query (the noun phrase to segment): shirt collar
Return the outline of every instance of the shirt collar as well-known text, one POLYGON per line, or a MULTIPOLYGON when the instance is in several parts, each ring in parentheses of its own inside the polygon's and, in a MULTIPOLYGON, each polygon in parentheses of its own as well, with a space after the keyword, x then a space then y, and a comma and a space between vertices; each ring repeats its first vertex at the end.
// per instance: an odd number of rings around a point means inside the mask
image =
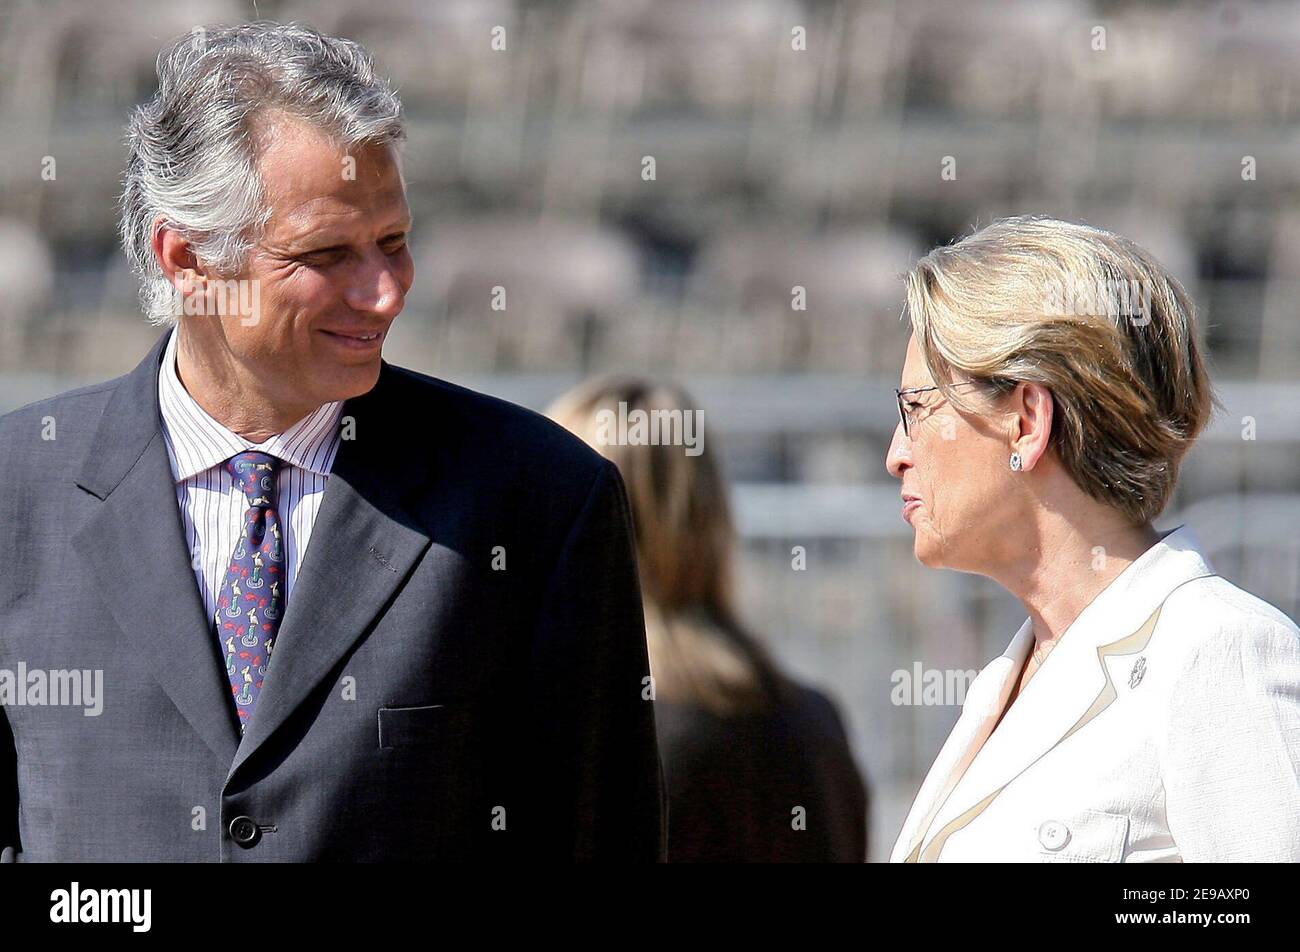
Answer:
MULTIPOLYGON (((1195 532, 1190 526, 1181 525, 1163 533, 1153 545, 1114 579, 1088 604, 1062 635, 1053 653, 1067 655, 1082 650, 1090 650, 1121 637, 1146 619, 1175 588, 1190 580, 1216 573, 1195 532)), ((1032 645, 1032 622, 1027 619, 1012 639, 1003 657, 1022 661, 1032 645)))
POLYGON ((159 399, 165 442, 176 482, 182 482, 224 462, 238 453, 253 449, 268 453, 289 464, 320 475, 329 475, 339 444, 339 424, 343 402, 337 401, 323 404, 283 432, 272 436, 261 443, 254 444, 228 429, 213 418, 197 403, 180 382, 176 369, 177 328, 173 328, 164 353, 159 374, 159 399))

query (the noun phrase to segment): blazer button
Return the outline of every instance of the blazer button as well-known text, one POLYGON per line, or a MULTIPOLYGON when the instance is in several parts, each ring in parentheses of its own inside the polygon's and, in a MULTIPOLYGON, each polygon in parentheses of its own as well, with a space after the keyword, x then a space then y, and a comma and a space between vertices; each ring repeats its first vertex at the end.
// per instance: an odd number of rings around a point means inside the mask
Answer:
POLYGON ((1055 820, 1047 820, 1039 827, 1038 834, 1041 845, 1048 850, 1053 851, 1061 849, 1069 842, 1070 833, 1065 824, 1055 820))
POLYGON ((228 828, 231 838, 239 845, 244 848, 250 848, 255 845, 259 837, 259 829, 256 823, 250 818, 246 816, 240 816, 233 819, 228 828))

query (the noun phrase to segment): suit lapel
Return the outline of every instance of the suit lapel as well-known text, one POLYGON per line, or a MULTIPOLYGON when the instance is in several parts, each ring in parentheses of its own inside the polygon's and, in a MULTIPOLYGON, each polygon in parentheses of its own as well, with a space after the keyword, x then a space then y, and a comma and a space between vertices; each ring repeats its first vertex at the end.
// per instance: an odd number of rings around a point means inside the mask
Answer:
MULTIPOLYGON (((992 733, 935 817, 918 858, 925 861, 936 856, 946 838, 980 812, 1002 788, 1071 733, 1101 694, 1105 681, 1104 671, 1091 654, 1096 646, 1064 637, 1007 712, 997 730, 992 733)), ((1005 705, 1005 697, 993 720, 1005 705)))
POLYGON ((165 333, 141 364, 120 382, 107 406, 76 483, 102 501, 93 515, 72 537, 73 550, 91 567, 91 578, 143 674, 154 678, 222 763, 228 763, 235 753, 238 737, 229 700, 229 682, 201 600, 175 494, 175 485, 161 430, 157 382, 158 369, 167 338, 165 333))
POLYGON ((395 371, 385 362, 375 389, 346 403, 341 417, 353 420, 357 439, 342 440, 254 715, 241 741, 229 697, 229 680, 195 580, 162 431, 156 379, 168 336, 164 334, 137 368, 121 380, 109 402, 76 482, 103 502, 73 537, 74 548, 90 567, 92 581, 145 674, 154 678, 212 751, 234 772, 276 731, 364 633, 431 542, 403 502, 429 480, 429 467, 407 465, 414 448, 399 441, 394 419, 401 415, 395 371))
POLYGON ((1003 655, 988 664, 970 686, 958 721, 927 775, 905 822, 891 857, 892 862, 914 861, 916 850, 935 817, 989 737, 1005 704, 1033 641, 1031 626, 1027 621, 1013 638, 1003 655))
POLYGON ((370 626, 431 543, 404 501, 427 487, 430 477, 428 466, 410 464, 417 447, 401 434, 395 424, 404 410, 394 391, 400 386, 393 369, 384 362, 378 385, 368 393, 345 403, 340 420, 353 422, 356 438, 342 440, 279 633, 256 708, 233 760, 230 777, 259 749, 323 681, 370 626))

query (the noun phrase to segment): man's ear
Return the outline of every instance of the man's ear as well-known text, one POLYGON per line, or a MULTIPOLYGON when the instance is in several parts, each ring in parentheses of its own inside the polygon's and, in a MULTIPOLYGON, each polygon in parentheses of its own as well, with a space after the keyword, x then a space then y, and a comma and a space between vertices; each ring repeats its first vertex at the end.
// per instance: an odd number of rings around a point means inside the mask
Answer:
POLYGON ((1031 471, 1048 449, 1055 411, 1053 397, 1049 389, 1037 383, 1019 382, 1011 396, 1011 411, 1014 415, 1011 424, 1011 443, 1009 451, 1020 454, 1023 470, 1031 471))
POLYGON ((153 251, 165 278, 181 294, 194 289, 203 290, 206 283, 206 276, 188 240, 177 230, 169 226, 165 219, 160 218, 154 221, 152 245, 153 251))

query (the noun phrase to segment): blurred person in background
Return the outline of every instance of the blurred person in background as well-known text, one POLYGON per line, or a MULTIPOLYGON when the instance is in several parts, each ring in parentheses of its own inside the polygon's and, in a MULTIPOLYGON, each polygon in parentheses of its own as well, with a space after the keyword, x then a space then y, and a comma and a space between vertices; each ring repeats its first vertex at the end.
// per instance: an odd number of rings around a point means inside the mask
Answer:
POLYGON ((914 529, 914 555, 925 566, 985 575, 1019 598, 1029 615, 1006 649, 971 684, 962 713, 915 799, 892 853, 892 861, 1300 861, 1300 630, 1283 612, 1216 575, 1190 526, 1159 533, 1151 526, 1174 491, 1180 462, 1211 416, 1214 399, 1198 339, 1193 303, 1176 279, 1133 242, 1094 227, 1035 217, 1005 219, 920 259, 906 279, 911 332, 898 393, 900 420, 888 451, 887 468, 902 483, 903 515, 914 529))
POLYGON ((603 422, 636 413, 698 414, 694 400, 677 387, 644 378, 615 376, 594 379, 559 397, 546 412, 617 465, 627 485, 635 531, 658 733, 668 795, 668 862, 865 861, 867 796, 837 709, 825 695, 786 676, 739 620, 732 589, 735 537, 727 494, 713 439, 699 426, 699 455, 688 455, 683 445, 646 445, 616 439, 603 422))

